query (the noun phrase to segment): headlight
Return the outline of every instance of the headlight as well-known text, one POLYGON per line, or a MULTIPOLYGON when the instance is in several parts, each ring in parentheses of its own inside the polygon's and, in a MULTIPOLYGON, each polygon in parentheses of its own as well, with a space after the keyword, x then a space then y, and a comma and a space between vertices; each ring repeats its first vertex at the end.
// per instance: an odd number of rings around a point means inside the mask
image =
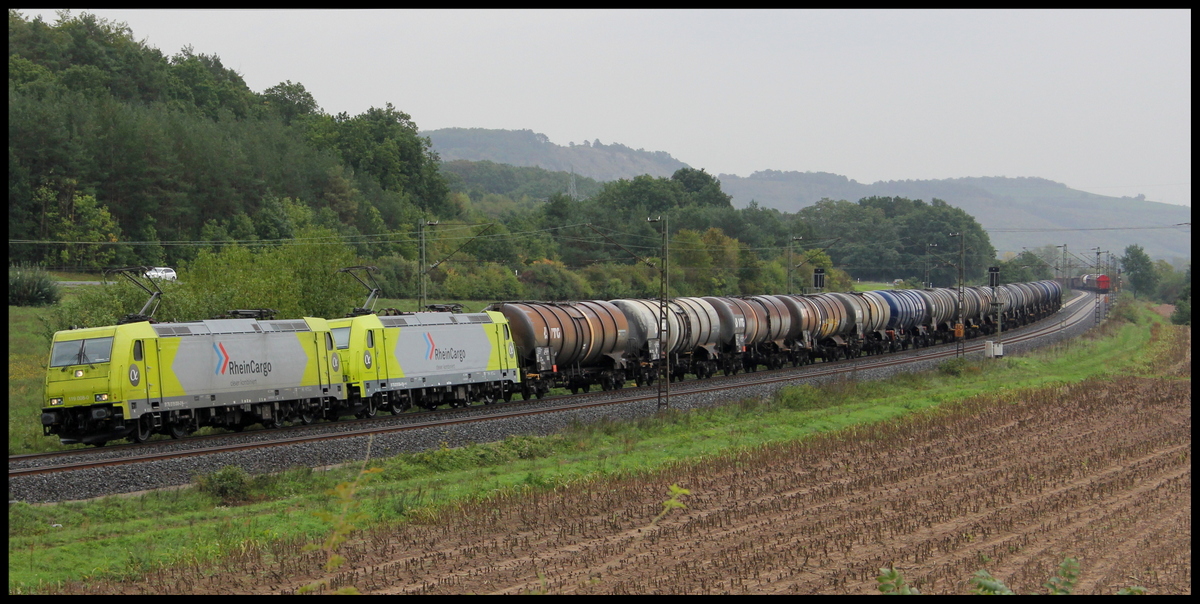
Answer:
POLYGON ((78 369, 74 371, 74 377, 82 377, 83 375, 83 370, 79 369, 78 369))
POLYGON ((48 401, 51 406, 55 406, 62 405, 64 399, 60 398, 53 398, 48 401))
POLYGON ((108 394, 104 393, 105 394, 96 394, 95 396, 95 400, 96 402, 100 402, 107 401, 108 399, 108 394))

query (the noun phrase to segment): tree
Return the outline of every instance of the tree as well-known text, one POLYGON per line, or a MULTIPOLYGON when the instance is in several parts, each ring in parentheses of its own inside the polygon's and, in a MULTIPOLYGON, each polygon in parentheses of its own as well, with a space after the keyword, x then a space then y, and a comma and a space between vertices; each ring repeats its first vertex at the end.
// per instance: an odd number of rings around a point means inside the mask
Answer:
POLYGON ((1053 279, 1053 269, 1032 251, 1025 250, 1009 261, 1000 261, 998 265, 1000 269, 1000 279, 1002 284, 1019 283, 1053 279))
POLYGON ((1185 287, 1189 287, 1190 272, 1184 271, 1176 271, 1170 263, 1164 260, 1158 260, 1153 263, 1158 276, 1157 288, 1154 299, 1166 304, 1174 304, 1182 297, 1185 287))
POLYGON ((672 175, 671 180, 680 183, 691 201, 700 205, 704 205, 720 207, 732 207, 731 196, 723 193, 720 188, 720 182, 702 169, 698 170, 690 168, 681 168, 672 175))
POLYGON ((300 116, 320 113, 320 108, 315 99, 305 88, 301 83, 293 83, 288 80, 266 90, 261 94, 271 111, 282 118, 285 124, 291 124, 293 120, 300 116))
MULTIPOLYGON (((72 192, 60 197, 60 203, 52 206, 47 213, 46 219, 52 239, 64 242, 58 253, 57 260, 63 266, 91 269, 106 268, 118 252, 113 245, 87 245, 92 242, 110 244, 119 241, 120 229, 106 207, 98 204, 94 196, 72 192)), ((37 192, 38 197, 54 197, 56 193, 44 187, 37 192)))
POLYGON ((685 295, 700 296, 712 294, 713 263, 699 232, 684 229, 677 232, 670 242, 670 264, 671 282, 676 285, 676 290, 685 295))
POLYGON ((1154 293, 1159 277, 1153 262, 1140 245, 1134 244, 1127 247, 1121 261, 1122 267, 1129 280, 1129 284, 1133 287, 1135 297, 1139 292, 1146 296, 1150 296, 1154 293))

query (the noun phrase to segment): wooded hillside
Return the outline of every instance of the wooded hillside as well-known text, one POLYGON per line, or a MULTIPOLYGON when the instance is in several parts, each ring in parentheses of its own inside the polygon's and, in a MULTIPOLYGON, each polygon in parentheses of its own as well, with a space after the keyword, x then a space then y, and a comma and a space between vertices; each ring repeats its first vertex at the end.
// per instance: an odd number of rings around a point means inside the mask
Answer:
POLYGON ((684 166, 665 153, 634 151, 620 145, 577 144, 582 157, 606 153, 656 162, 658 172, 602 182, 581 174, 479 161, 442 161, 429 139, 420 135, 415 118, 388 103, 355 116, 326 113, 301 83, 286 81, 256 93, 218 57, 186 48, 170 56, 137 40, 127 26, 84 15, 62 14, 53 25, 9 11, 9 259, 74 270, 91 270, 136 264, 177 266, 183 279, 202 253, 226 254, 205 265, 246 257, 237 248, 256 250, 298 240, 350 251, 364 264, 376 265, 387 296, 412 297, 418 288, 420 231, 424 229, 431 296, 455 299, 567 298, 657 296, 663 226, 669 226, 671 295, 762 294, 802 290, 814 267, 829 269, 828 289, 848 289, 852 278, 921 280, 928 258, 934 283, 953 282, 958 256, 948 251, 958 240, 941 242, 946 253, 929 256, 927 244, 965 231, 968 279, 978 283, 995 250, 972 216, 942 202, 894 197, 820 203, 793 214, 752 204, 739 209, 714 175, 684 166))

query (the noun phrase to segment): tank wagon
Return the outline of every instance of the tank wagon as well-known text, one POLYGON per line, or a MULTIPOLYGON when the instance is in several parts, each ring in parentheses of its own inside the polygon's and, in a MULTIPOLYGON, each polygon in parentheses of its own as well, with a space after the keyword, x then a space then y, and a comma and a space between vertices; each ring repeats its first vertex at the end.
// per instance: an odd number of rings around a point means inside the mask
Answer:
POLYGON ((504 317, 511 326, 520 369, 524 374, 522 389, 524 398, 542 397, 553 387, 565 387, 574 391, 587 391, 595 384, 606 390, 623 386, 630 374, 637 374, 637 368, 629 363, 631 348, 638 345, 629 338, 629 322, 625 314, 610 301, 559 302, 529 302, 506 302, 489 305, 488 310, 504 317))

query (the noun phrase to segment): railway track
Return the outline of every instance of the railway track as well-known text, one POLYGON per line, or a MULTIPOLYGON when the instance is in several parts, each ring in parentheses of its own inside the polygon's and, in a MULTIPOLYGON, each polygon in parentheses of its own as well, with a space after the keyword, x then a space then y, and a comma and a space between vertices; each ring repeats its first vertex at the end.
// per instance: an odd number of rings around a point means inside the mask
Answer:
MULTIPOLYGON (((654 386, 541 399, 433 412, 412 413, 375 419, 328 423, 241 434, 224 434, 186 439, 29 455, 9 456, 9 479, 209 455, 224 454, 432 428, 450 428, 463 424, 542 415, 589 408, 659 400, 658 388, 654 386)), ((742 388, 840 376, 918 362, 951 358, 958 354, 954 343, 893 354, 866 357, 820 364, 672 383, 670 390, 673 397, 733 391, 742 388)), ((1093 312, 1092 295, 1080 295, 1067 302, 1059 313, 1036 324, 1007 332, 1003 340, 1007 346, 1043 337, 1092 318, 1093 312)), ((976 340, 966 344, 965 354, 976 354, 984 349, 984 342, 976 340)))

